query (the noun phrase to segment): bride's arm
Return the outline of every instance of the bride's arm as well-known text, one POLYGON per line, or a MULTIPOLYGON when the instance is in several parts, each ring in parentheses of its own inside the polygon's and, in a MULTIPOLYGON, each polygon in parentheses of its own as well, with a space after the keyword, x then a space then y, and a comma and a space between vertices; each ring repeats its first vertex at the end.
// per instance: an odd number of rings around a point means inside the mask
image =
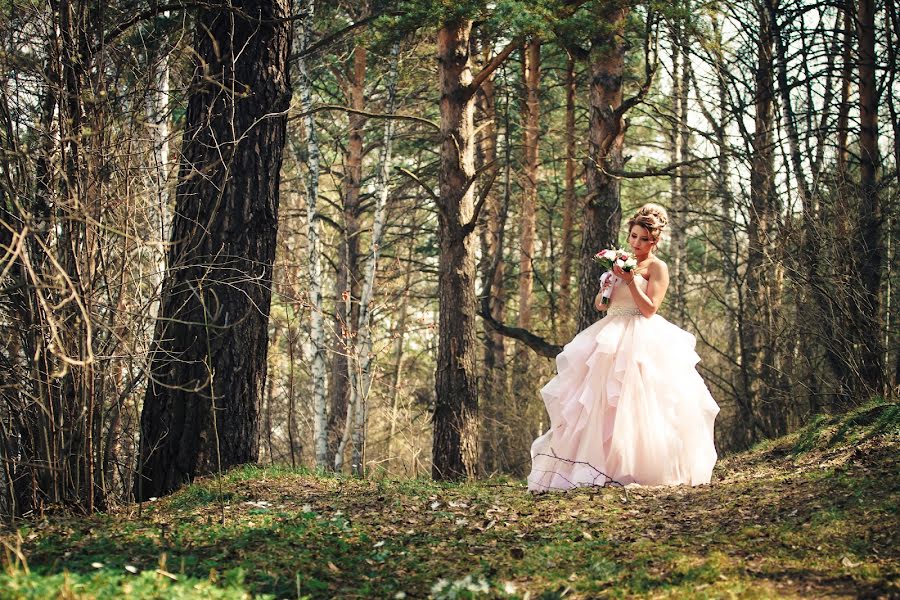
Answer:
POLYGON ((612 283, 612 277, 603 277, 601 287, 594 299, 594 305, 597 310, 601 312, 607 311, 609 307, 609 298, 604 298, 603 293, 612 283))
POLYGON ((615 273, 624 279, 635 303, 644 317, 651 317, 657 312, 663 301, 669 284, 669 275, 666 263, 660 260, 653 260, 648 267, 648 283, 646 293, 634 281, 634 277, 642 276, 629 273, 615 273))

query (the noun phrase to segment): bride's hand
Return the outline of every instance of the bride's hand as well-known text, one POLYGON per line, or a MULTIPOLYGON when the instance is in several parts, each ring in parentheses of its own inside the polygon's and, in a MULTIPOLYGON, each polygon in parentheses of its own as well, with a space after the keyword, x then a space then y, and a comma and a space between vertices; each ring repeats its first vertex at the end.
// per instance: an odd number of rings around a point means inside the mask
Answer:
POLYGON ((630 285, 634 278, 633 272, 629 271, 625 271, 619 266, 615 265, 613 268, 613 273, 623 281, 626 285, 630 285))

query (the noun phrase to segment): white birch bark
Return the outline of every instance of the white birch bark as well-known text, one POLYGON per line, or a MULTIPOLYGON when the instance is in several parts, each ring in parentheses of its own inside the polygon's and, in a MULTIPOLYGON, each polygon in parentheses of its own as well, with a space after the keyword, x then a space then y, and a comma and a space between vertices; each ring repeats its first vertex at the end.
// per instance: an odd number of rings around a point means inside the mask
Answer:
POLYGON ((314 116, 312 112, 312 84, 306 58, 303 54, 311 42, 315 4, 314 0, 304 0, 301 5, 300 57, 298 63, 301 104, 307 136, 307 228, 309 293, 312 357, 312 395, 314 426, 314 441, 315 463, 317 468, 325 468, 327 459, 327 439, 325 333, 323 315, 321 252, 319 234, 319 221, 317 217, 317 205, 320 153, 317 140, 314 116))
POLYGON ((169 118, 169 74, 168 57, 162 57, 154 68, 154 86, 150 94, 151 98, 147 106, 148 117, 153 123, 151 129, 151 138, 153 146, 154 169, 152 174, 158 209, 158 217, 160 238, 164 241, 168 239, 171 222, 171 217, 168 207, 168 196, 167 183, 169 172, 169 139, 170 135, 169 118))
MULTIPOLYGON (((383 237, 386 213, 386 203, 388 199, 393 127, 394 119, 388 118, 385 122, 383 134, 383 151, 377 183, 378 193, 375 208, 371 249, 364 268, 365 276, 360 301, 358 332, 355 354, 358 358, 358 363, 351 379, 351 401, 356 405, 353 414, 352 457, 351 467, 354 475, 362 476, 364 471, 363 467, 367 409, 367 402, 370 390, 373 353, 372 348, 371 312, 374 296, 375 278, 381 241, 383 237)), ((391 51, 391 63, 387 83, 387 113, 392 114, 395 109, 396 87, 398 64, 399 46, 395 43, 391 51)))
MULTIPOLYGON (((391 380, 390 424, 386 454, 389 461, 393 459, 393 449, 396 433, 399 408, 399 398, 400 382, 404 358, 404 347, 403 340, 405 332, 408 312, 408 303, 405 297, 400 306, 400 312, 393 334, 395 341, 393 356, 392 376, 391 380)), ((411 270, 407 269, 404 278, 404 291, 410 290, 411 270)))
MULTIPOLYGON (((151 275, 153 293, 158 296, 166 268, 167 256, 167 246, 170 236, 172 215, 169 210, 169 202, 168 181, 170 169, 169 137, 171 132, 169 124, 169 97, 170 93, 168 55, 157 57, 157 62, 151 66, 151 80, 146 99, 146 115, 151 146, 152 165, 147 176, 149 189, 153 195, 153 204, 149 209, 150 226, 156 228, 155 240, 159 242, 154 258, 155 270, 151 275)), ((151 306, 151 316, 154 321, 158 310, 158 302, 153 302, 151 306)))

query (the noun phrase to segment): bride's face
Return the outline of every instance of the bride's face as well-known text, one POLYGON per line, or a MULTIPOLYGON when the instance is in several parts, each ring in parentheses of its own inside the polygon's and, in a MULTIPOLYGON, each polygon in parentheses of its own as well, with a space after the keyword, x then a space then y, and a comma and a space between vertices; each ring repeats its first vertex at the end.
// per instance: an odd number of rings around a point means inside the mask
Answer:
POLYGON ((655 244, 647 229, 638 225, 634 225, 631 229, 628 240, 634 254, 638 257, 646 257, 650 252, 655 244))

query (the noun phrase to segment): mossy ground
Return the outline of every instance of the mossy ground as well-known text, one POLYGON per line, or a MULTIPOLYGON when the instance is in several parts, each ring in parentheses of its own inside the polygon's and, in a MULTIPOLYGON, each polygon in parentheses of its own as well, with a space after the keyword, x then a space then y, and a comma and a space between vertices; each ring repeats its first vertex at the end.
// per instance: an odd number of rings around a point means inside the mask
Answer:
POLYGON ((753 598, 788 597, 898 597, 898 516, 900 405, 879 401, 839 418, 821 417, 799 432, 720 461, 711 485, 692 488, 602 488, 531 497, 521 481, 496 479, 469 484, 446 484, 417 480, 362 480, 274 468, 244 468, 227 473, 220 481, 206 478, 160 501, 89 517, 57 515, 4 532, 5 568, 0 577, 0 598, 151 598, 336 597, 419 598, 515 597, 524 598, 664 597, 753 598))

